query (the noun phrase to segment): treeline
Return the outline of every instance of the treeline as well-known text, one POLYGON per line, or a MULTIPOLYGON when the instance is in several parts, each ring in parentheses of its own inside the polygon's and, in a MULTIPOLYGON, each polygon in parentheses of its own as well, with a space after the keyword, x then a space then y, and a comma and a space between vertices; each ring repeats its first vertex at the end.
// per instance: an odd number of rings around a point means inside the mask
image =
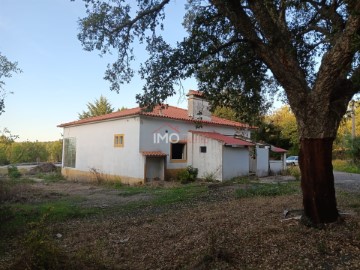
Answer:
MULTIPOLYGON (((288 150, 288 155, 298 155, 299 151, 299 135, 297 129, 296 119, 289 106, 285 105, 262 117, 261 121, 257 125, 258 129, 252 133, 252 139, 257 142, 265 142, 288 150)), ((344 117, 340 125, 333 147, 333 157, 341 159, 352 159, 360 164, 360 102, 356 101, 354 105, 354 110, 352 114, 352 108, 349 107, 348 112, 344 117), (351 115, 356 118, 354 128, 355 138, 352 138, 352 120, 351 115)), ((214 114, 221 117, 236 121, 242 121, 238 119, 235 111, 225 107, 215 109, 214 114)))
POLYGON ((5 136, 4 138, 0 138, 0 165, 5 165, 18 163, 41 162, 61 162, 62 156, 62 140, 45 142, 37 142, 39 141, 32 142, 28 141, 24 142, 15 142, 11 140, 7 140, 5 136))

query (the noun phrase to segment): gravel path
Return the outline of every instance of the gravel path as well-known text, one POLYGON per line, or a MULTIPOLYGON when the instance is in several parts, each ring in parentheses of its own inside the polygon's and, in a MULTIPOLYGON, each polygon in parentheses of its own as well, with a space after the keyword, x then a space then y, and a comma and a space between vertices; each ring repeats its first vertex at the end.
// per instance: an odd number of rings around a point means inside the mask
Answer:
MULTIPOLYGON (((341 189, 352 192, 360 192, 360 174, 341 172, 334 171, 335 185, 335 187, 341 189)), ((275 176, 263 177, 258 180, 263 183, 271 183, 284 182, 293 181, 296 179, 292 176, 284 176, 279 175, 275 176)))
POLYGON ((334 171, 335 185, 336 187, 349 191, 359 192, 360 190, 360 174, 349 173, 341 172, 334 171))

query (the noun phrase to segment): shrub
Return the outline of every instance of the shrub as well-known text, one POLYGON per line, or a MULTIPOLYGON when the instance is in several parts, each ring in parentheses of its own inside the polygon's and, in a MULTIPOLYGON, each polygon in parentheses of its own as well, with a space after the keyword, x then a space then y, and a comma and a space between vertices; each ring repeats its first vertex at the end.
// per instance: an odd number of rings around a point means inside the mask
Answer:
POLYGON ((11 179, 15 179, 20 178, 21 174, 17 167, 13 165, 11 166, 9 166, 8 169, 8 175, 11 179))
POLYGON ((195 178, 196 180, 198 173, 198 169, 196 168, 191 167, 193 166, 189 166, 185 169, 180 171, 179 172, 177 175, 177 179, 183 184, 184 184, 195 181, 195 178))

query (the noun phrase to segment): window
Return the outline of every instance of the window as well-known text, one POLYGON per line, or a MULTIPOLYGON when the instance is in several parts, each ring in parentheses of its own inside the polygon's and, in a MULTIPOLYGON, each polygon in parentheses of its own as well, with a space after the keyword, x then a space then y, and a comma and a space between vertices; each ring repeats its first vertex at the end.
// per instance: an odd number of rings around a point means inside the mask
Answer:
POLYGON ((186 162, 186 143, 171 143, 170 146, 171 147, 170 152, 170 156, 171 162, 186 162))
POLYGON ((76 138, 65 138, 64 141, 64 167, 68 167, 75 168, 76 162, 76 138))
POLYGON ((124 135, 122 134, 115 134, 114 137, 114 147, 124 147, 124 135))
POLYGON ((207 150, 206 146, 200 146, 200 153, 206 153, 207 151, 207 150))

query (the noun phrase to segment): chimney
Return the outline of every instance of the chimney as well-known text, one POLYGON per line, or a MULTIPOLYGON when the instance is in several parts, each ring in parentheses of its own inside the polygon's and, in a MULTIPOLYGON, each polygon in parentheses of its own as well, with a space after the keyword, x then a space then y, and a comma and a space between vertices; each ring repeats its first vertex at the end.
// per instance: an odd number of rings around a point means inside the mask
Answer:
POLYGON ((207 121, 211 121, 211 113, 209 109, 209 104, 204 98, 204 96, 202 92, 193 90, 189 90, 189 93, 187 94, 188 98, 188 115, 194 119, 207 121))

